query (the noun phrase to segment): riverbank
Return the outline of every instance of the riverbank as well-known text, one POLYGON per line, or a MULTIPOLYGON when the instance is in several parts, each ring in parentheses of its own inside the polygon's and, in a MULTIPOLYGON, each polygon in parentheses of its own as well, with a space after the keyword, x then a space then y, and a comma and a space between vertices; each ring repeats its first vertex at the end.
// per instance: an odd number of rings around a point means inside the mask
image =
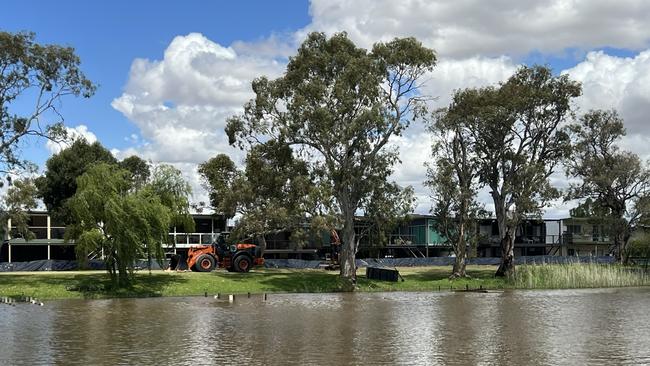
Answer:
MULTIPOLYGON (((147 271, 137 273, 134 287, 127 289, 112 290, 105 271, 97 271, 0 273, 0 295, 13 297, 28 296, 42 300, 84 298, 144 297, 175 296, 196 296, 238 293, 293 293, 336 292, 341 290, 343 284, 338 276, 338 272, 307 269, 259 269, 246 274, 220 271, 210 273, 147 271)), ((501 278, 494 278, 495 266, 468 266, 467 273, 472 277, 450 281, 448 277, 451 271, 450 267, 410 267, 398 268, 405 281, 393 282, 374 281, 365 279, 365 269, 360 269, 358 275, 358 290, 363 292, 382 291, 443 291, 471 289, 556 288, 613 287, 624 286, 650 286, 650 277, 646 274, 626 267, 595 265, 553 265, 519 266, 517 271, 523 276, 514 281, 501 278), (561 286, 568 283, 572 286, 561 286)))

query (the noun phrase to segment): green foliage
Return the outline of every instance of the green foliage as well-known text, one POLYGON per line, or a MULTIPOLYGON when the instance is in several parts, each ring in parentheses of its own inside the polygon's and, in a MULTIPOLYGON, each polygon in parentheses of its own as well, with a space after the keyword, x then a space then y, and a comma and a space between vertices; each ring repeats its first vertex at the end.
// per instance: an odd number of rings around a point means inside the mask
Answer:
POLYGON ((432 148, 435 161, 434 165, 428 167, 426 185, 430 187, 433 194, 434 204, 432 210, 436 218, 436 227, 450 243, 456 257, 452 277, 465 277, 465 259, 467 255, 466 249, 467 243, 474 244, 478 239, 477 220, 484 215, 484 211, 476 199, 477 193, 480 186, 479 179, 480 164, 473 142, 473 137, 470 125, 466 123, 465 116, 456 109, 463 105, 453 103, 447 108, 436 111, 433 116, 434 120, 429 125, 429 130, 436 137, 432 148))
MULTIPOLYGON (((312 212, 313 202, 310 198, 313 188, 305 163, 293 156, 291 148, 285 144, 270 141, 266 143, 253 146, 246 157, 246 167, 242 170, 238 170, 228 156, 220 154, 200 165, 199 171, 210 194, 211 204, 215 212, 230 217, 240 215, 232 234, 233 238, 255 237, 261 241, 260 246, 265 247, 264 235, 285 229, 299 230, 308 212, 312 212)), ((303 239, 296 236, 296 243, 302 243, 303 239)))
POLYGON ((374 197, 381 197, 396 186, 386 183, 394 165, 398 160, 397 150, 387 147, 390 138, 401 134, 411 120, 420 116, 424 107, 423 97, 419 95, 418 79, 435 65, 436 59, 433 51, 424 47, 413 38, 397 39, 387 43, 376 43, 370 53, 358 47, 342 32, 328 38, 322 33, 311 33, 291 59, 283 76, 273 81, 263 77, 253 81, 254 99, 245 105, 244 114, 229 119, 226 129, 230 143, 242 147, 259 145, 268 140, 291 146, 292 153, 308 163, 306 166, 317 189, 314 197, 325 198, 318 209, 331 216, 336 215, 343 224, 343 235, 341 276, 355 277, 353 261, 359 242, 354 232, 354 215, 359 210, 365 210, 374 197))
POLYGON ((191 216, 189 210, 189 197, 192 195, 191 186, 183 179, 181 171, 170 165, 166 164, 161 164, 154 167, 150 181, 144 189, 143 193, 158 197, 162 205, 168 208, 172 214, 171 221, 171 226, 183 227, 186 232, 194 232, 194 221, 191 216))
POLYGON ((237 201, 238 197, 233 193, 235 180, 240 179, 241 172, 238 171, 233 161, 226 154, 218 154, 218 155, 199 165, 198 171, 202 178, 204 187, 209 192, 210 204, 217 214, 223 215, 229 218, 234 216, 237 212, 237 201))
POLYGON ((38 178, 36 182, 40 196, 49 212, 58 219, 67 224, 71 223, 72 218, 67 205, 67 200, 74 195, 77 190, 77 178, 84 174, 89 168, 98 163, 117 164, 117 161, 109 151, 98 142, 90 144, 84 139, 78 139, 72 143, 69 147, 50 157, 47 161, 44 175, 38 178))
POLYGON ((6 173, 15 168, 33 170, 33 165, 20 157, 20 142, 29 136, 38 136, 60 141, 66 137, 62 123, 64 119, 59 112, 60 104, 63 98, 68 95, 89 97, 94 93, 96 88, 79 69, 80 61, 73 48, 54 45, 42 45, 34 43, 34 33, 9 33, 0 31, 0 173, 6 173), (10 107, 17 98, 33 98, 33 109, 23 114, 16 114, 10 107))
POLYGON ((161 261, 163 256, 162 245, 167 239, 170 224, 187 210, 188 184, 183 182, 179 172, 168 166, 158 167, 154 172, 152 181, 140 190, 132 190, 131 173, 113 164, 100 163, 91 167, 77 179, 78 188, 74 196, 69 199, 68 205, 75 221, 66 231, 66 240, 75 240, 77 253, 80 258, 85 258, 91 252, 102 254, 113 285, 117 287, 129 286, 132 282, 135 260, 142 258, 155 258, 161 261))
POLYGON ((28 178, 13 181, 11 186, 7 190, 6 194, 3 198, 4 202, 0 202, 0 218, 3 231, 8 229, 6 225, 8 219, 11 219, 12 231, 12 236, 19 236, 26 240, 30 240, 34 238, 34 234, 28 229, 29 211, 37 208, 37 190, 33 180, 28 178))
POLYGON ((630 241, 628 251, 629 249, 629 256, 634 257, 650 259, 650 231, 641 229, 633 235, 630 241))
POLYGON ((600 218, 606 222, 613 235, 618 258, 623 261, 627 260, 627 245, 633 229, 637 225, 644 222, 650 214, 650 169, 647 164, 643 164, 637 155, 626 151, 621 151, 616 144, 625 134, 623 120, 613 111, 591 111, 581 117, 579 123, 571 125, 569 129, 572 133, 575 141, 571 158, 566 162, 567 173, 570 177, 579 178, 581 182, 572 184, 566 199, 587 199, 600 218))
POLYGON ((139 189, 143 187, 147 182, 151 174, 149 163, 136 155, 133 155, 119 162, 119 166, 123 169, 128 170, 131 174, 131 179, 134 189, 139 189))
POLYGON ((455 94, 447 117, 468 131, 468 144, 476 155, 480 184, 488 187, 492 196, 502 244, 502 264, 497 273, 501 275, 511 275, 514 271, 514 243, 515 229, 522 218, 540 215, 543 207, 551 200, 560 197, 559 191, 550 184, 549 178, 560 161, 566 157, 570 150, 569 137, 560 127, 572 115, 571 100, 581 94, 580 84, 570 80, 566 75, 554 76, 548 67, 535 66, 521 68, 505 82, 496 87, 462 90, 455 94))

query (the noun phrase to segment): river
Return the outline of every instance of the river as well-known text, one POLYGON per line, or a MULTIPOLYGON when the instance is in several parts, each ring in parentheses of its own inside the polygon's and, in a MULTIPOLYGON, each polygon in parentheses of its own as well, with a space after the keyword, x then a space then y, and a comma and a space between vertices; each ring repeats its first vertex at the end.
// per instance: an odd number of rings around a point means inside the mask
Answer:
POLYGON ((509 291, 493 293, 366 293, 344 294, 270 294, 265 302, 261 296, 238 296, 233 303, 211 297, 50 301, 42 307, 28 304, 0 305, 0 365, 336 365, 589 365, 650 364, 650 288, 628 289, 559 290, 555 291, 509 291))

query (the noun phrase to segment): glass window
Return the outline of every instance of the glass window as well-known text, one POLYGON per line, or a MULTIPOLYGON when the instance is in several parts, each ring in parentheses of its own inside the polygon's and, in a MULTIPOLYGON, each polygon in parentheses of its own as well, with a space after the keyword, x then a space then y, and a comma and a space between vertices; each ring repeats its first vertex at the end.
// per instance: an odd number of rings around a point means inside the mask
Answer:
POLYGON ((578 235, 582 233, 581 226, 582 225, 567 225, 567 232, 573 234, 578 234, 578 235))
POLYGON ((47 227, 47 216, 45 215, 31 215, 29 219, 28 226, 33 227, 47 227))

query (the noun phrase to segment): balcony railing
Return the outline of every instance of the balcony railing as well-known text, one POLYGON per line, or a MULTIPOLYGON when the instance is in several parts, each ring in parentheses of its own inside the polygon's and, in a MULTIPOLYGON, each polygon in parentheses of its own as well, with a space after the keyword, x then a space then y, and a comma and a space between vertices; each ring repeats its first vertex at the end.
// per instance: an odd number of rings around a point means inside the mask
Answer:
MULTIPOLYGON (((543 246, 544 245, 558 245, 562 243, 562 235, 528 235, 526 236, 516 236, 514 241, 515 245, 543 246)), ((480 245, 500 245, 500 237, 497 235, 492 235, 487 237, 482 237, 478 240, 480 245)))
POLYGON ((181 248, 185 248, 194 245, 207 245, 213 243, 216 239, 216 233, 169 233, 170 243, 174 243, 177 247, 181 248))

